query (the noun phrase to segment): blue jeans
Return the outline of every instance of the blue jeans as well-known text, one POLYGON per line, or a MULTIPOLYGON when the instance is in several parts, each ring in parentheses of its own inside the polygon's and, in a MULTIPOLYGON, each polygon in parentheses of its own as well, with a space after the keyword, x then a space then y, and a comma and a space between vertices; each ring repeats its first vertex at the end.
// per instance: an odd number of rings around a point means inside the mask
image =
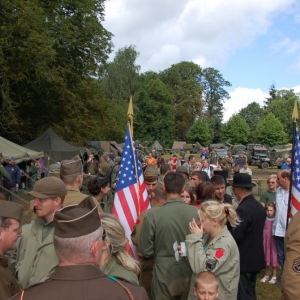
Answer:
POLYGON ((282 269, 283 269, 285 259, 284 248, 284 237, 274 236, 277 250, 279 262, 282 269))

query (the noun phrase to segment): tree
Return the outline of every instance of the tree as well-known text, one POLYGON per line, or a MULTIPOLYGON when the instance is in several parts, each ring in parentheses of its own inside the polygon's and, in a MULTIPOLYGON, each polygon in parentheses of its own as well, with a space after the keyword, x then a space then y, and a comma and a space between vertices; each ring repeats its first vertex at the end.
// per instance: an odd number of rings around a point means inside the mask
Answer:
POLYGON ((292 113, 293 111, 295 100, 297 100, 298 102, 298 107, 299 109, 299 95, 295 94, 296 93, 292 90, 278 90, 274 99, 269 103, 268 107, 266 107, 266 113, 273 113, 276 118, 281 122, 284 128, 284 131, 287 133, 289 142, 290 141, 292 141, 293 131, 292 113))
POLYGON ((168 86, 173 96, 172 102, 173 108, 175 127, 175 138, 181 140, 185 140, 187 131, 197 118, 201 116, 202 100, 201 98, 202 88, 198 83, 196 78, 200 76, 201 72, 201 67, 191 62, 182 62, 172 66, 168 69, 160 73, 160 80, 168 86))
POLYGON ((222 135, 224 140, 229 142, 232 144, 245 144, 248 142, 248 138, 250 134, 250 129, 248 124, 247 123, 241 116, 237 115, 233 115, 222 127, 222 135))
POLYGON ((207 68, 202 70, 201 76, 198 77, 198 82, 200 86, 202 86, 203 90, 202 94, 203 106, 202 110, 204 115, 208 118, 214 118, 214 122, 213 131, 214 132, 213 139, 217 143, 220 139, 220 130, 223 117, 223 104, 225 100, 230 98, 229 94, 224 88, 231 86, 230 82, 225 80, 219 71, 213 68, 207 68))
POLYGON ((136 50, 135 46, 131 45, 120 49, 116 53, 113 62, 109 63, 103 67, 103 73, 99 79, 108 98, 113 100, 117 105, 123 102, 127 103, 128 100, 131 95, 134 96, 139 90, 139 74, 140 66, 136 64, 136 60, 140 54, 136 50))
POLYGON ((146 77, 153 78, 152 74, 147 74, 142 76, 144 85, 137 100, 137 104, 138 108, 134 122, 135 134, 134 134, 137 139, 153 141, 157 139, 166 147, 170 147, 174 136, 174 120, 172 104, 173 95, 170 92, 168 88, 159 78, 151 79, 147 82, 146 77))
POLYGON ((253 142, 257 141, 255 139, 255 133, 257 125, 260 122, 264 115, 264 109, 260 107, 260 105, 256 102, 252 102, 246 107, 240 110, 238 114, 240 116, 246 121, 250 128, 250 132, 249 141, 253 142))
POLYGON ((203 118, 199 118, 190 128, 187 135, 187 139, 191 142, 193 143, 198 142, 203 145, 207 145, 211 144, 212 140, 211 130, 210 129, 209 122, 207 119, 203 118))
POLYGON ((280 120, 275 117, 274 114, 270 113, 267 116, 258 123, 256 134, 256 138, 258 142, 269 145, 269 146, 273 146, 277 144, 285 144, 287 141, 287 136, 285 132, 284 133, 284 128, 280 120))
MULTIPOLYGON (((58 127, 64 128, 64 122, 72 115, 70 107, 76 108, 79 102, 85 102, 84 90, 93 89, 91 76, 97 77, 101 66, 106 61, 111 50, 111 35, 101 24, 104 19, 104 1, 92 0, 87 2, 64 0, 42 1, 38 0, 28 1, 17 0, 13 1, 3 0, 0 6, 0 42, 1 46, 0 65, 2 72, 0 76, 0 97, 2 109, 0 113, 1 130, 4 135, 10 133, 9 137, 20 136, 30 139, 54 124, 58 127)), ((86 128, 80 123, 73 122, 82 128, 73 127, 73 131, 86 128)), ((92 101, 101 101, 101 98, 96 99, 92 101)))

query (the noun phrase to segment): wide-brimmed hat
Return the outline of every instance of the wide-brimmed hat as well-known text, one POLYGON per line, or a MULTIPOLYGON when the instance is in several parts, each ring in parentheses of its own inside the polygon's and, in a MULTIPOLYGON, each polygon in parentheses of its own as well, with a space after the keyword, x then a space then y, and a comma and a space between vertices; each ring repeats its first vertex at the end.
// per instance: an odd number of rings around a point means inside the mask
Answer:
POLYGON ((246 173, 238 173, 233 176, 233 181, 234 182, 227 184, 231 186, 242 187, 254 187, 257 185, 253 183, 252 184, 252 179, 250 175, 246 173))

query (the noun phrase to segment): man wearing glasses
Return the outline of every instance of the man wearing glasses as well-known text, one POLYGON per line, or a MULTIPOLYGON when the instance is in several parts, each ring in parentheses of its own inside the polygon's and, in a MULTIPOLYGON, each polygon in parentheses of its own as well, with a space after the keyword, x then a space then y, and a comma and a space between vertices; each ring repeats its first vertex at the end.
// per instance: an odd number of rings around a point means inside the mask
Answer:
POLYGON ((58 265, 59 261, 53 245, 53 240, 54 224, 53 220, 55 212, 61 209, 65 197, 67 193, 65 185, 61 179, 54 177, 46 177, 36 182, 30 194, 34 197, 33 203, 34 207, 34 212, 37 217, 31 224, 27 224, 22 227, 22 237, 18 240, 16 250, 12 259, 12 264, 15 268, 15 275, 22 287, 25 288, 33 284, 41 282, 46 280, 58 265))
POLYGON ((20 229, 19 224, 22 217, 23 211, 23 206, 19 205, 18 203, 1 200, 0 203, 0 299, 7 299, 11 297, 19 291, 19 286, 16 280, 8 268, 8 258, 4 254, 9 250, 13 250, 16 246, 16 242, 20 234, 20 229))
POLYGON ((264 208, 267 202, 272 202, 274 203, 276 199, 276 193, 278 185, 277 184, 277 175, 273 174, 272 176, 271 174, 267 181, 268 189, 268 190, 263 193, 260 198, 260 203, 261 203, 264 208))

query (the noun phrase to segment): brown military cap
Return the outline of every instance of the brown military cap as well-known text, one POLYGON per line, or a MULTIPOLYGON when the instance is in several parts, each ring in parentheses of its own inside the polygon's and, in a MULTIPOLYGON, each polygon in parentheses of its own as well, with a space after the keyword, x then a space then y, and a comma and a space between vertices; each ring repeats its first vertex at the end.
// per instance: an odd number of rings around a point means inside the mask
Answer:
POLYGON ((157 180, 156 166, 152 165, 147 165, 144 172, 144 180, 147 182, 153 182, 157 180))
POLYGON ((15 219, 19 221, 21 220, 23 212, 23 206, 17 203, 3 200, 4 201, 0 201, 0 217, 3 217, 15 219))
POLYGON ((66 195, 67 193, 66 187, 64 183, 61 179, 54 177, 47 177, 38 181, 34 184, 33 189, 29 194, 39 199, 43 199, 61 197, 66 195))
POLYGON ((61 163, 60 170, 60 174, 63 176, 77 174, 83 171, 83 167, 82 162, 79 158, 79 160, 63 160, 61 163))
POLYGON ((55 223, 54 235, 59 237, 66 238, 78 237, 86 235, 93 232, 99 228, 101 224, 99 213, 97 208, 92 197, 88 196, 82 201, 77 205, 73 205, 67 206, 56 212, 54 216, 54 225, 55 223))

